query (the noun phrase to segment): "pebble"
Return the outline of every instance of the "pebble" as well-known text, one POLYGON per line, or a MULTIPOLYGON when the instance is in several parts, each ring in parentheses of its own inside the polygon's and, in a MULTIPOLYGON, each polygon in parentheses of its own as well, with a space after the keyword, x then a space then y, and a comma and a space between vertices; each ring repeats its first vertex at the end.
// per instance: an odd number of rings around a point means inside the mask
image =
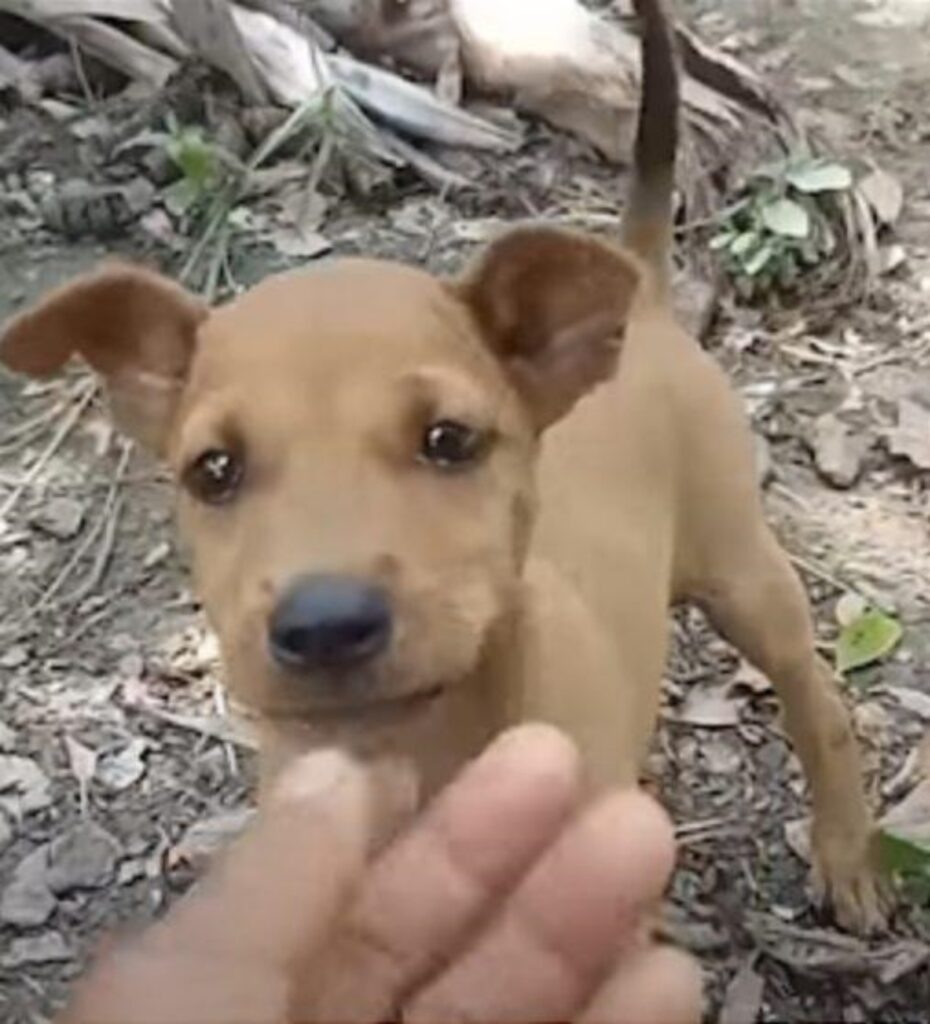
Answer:
POLYGON ((44 532, 59 540, 70 540, 79 533, 84 521, 84 508, 82 504, 70 498, 53 498, 43 505, 33 519, 34 524, 44 532))
POLYGON ((0 655, 0 667, 11 669, 16 669, 21 667, 29 661, 29 651, 24 645, 16 644, 10 647, 0 655))
POLYGON ((840 489, 852 488, 861 475, 866 444, 859 438, 855 437, 849 427, 835 415, 827 414, 817 419, 814 430, 814 457, 817 471, 826 482, 840 489))
POLYGON ((46 923, 54 912, 57 902, 47 883, 48 859, 48 846, 44 845, 26 856, 18 865, 9 884, 0 899, 0 922, 21 927, 37 927, 46 923))
POLYGON ((22 937, 12 941, 5 955, 0 960, 0 964, 9 969, 30 965, 66 962, 73 958, 73 950, 58 932, 50 931, 37 936, 22 937))
POLYGON ((94 822, 83 822, 57 838, 50 844, 48 855, 49 865, 47 880, 49 888, 58 896, 79 889, 95 889, 104 886, 113 878, 117 863, 121 859, 122 851, 120 844, 111 834, 94 822))

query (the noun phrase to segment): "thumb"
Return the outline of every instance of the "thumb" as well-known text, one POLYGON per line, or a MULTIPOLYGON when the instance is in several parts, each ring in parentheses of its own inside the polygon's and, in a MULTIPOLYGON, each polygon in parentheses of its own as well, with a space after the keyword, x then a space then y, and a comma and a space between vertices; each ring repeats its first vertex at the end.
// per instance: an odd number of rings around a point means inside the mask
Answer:
POLYGON ((322 751, 301 759, 286 772, 250 829, 167 916, 127 948, 100 964, 63 1020, 192 1022, 229 1019, 230 1010, 251 1020, 278 1020, 280 1007, 286 1005, 288 977, 294 967, 305 964, 319 948, 361 874, 384 811, 386 788, 385 773, 380 773, 376 797, 372 775, 339 751, 322 751))

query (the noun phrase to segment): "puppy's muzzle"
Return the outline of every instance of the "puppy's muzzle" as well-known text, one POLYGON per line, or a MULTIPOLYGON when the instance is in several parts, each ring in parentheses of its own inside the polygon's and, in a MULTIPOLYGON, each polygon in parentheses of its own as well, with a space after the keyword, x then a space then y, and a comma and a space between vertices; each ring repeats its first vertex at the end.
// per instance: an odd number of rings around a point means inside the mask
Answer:
POLYGON ((369 662, 385 651, 390 642, 393 624, 391 607, 387 594, 382 588, 349 576, 316 574, 300 577, 287 588, 274 607, 268 626, 268 643, 272 658, 281 668, 294 672, 349 669, 369 662))

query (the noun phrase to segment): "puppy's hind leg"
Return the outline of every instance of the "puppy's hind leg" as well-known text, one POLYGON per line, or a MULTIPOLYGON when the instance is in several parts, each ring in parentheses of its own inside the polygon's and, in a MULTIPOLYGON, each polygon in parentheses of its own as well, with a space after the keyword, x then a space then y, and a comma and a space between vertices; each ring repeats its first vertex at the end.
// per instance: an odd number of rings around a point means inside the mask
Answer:
POLYGON ((717 629, 753 664, 768 676, 782 701, 786 728, 804 768, 812 793, 815 872, 842 925, 859 932, 880 928, 884 919, 881 890, 873 863, 873 829, 866 802, 857 745, 849 717, 829 666, 817 655, 809 605, 801 583, 788 558, 764 523, 749 526, 743 539, 728 538, 727 553, 713 563, 712 580, 705 580, 698 598, 717 629))

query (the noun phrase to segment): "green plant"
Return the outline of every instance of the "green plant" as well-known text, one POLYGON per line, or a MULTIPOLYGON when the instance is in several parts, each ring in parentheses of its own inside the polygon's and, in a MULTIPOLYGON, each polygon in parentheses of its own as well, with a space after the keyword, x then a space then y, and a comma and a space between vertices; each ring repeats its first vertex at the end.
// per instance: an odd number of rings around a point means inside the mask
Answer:
POLYGON ((173 114, 168 114, 167 129, 162 138, 165 153, 181 174, 180 179, 166 189, 165 199, 170 208, 177 213, 187 213, 197 209, 211 192, 221 184, 228 162, 222 159, 220 148, 207 138, 202 128, 198 126, 184 126, 178 123, 173 114))
POLYGON ((841 675, 866 667, 882 660, 895 649, 902 639, 904 631, 900 622, 892 616, 870 605, 857 594, 847 594, 837 603, 836 616, 840 628, 835 647, 835 665, 837 672, 841 675))
POLYGON ((919 837, 897 834, 894 830, 885 828, 878 832, 878 849, 882 868, 886 874, 900 881, 910 902, 921 904, 930 904, 930 842, 919 837))
POLYGON ((749 299, 759 298, 770 292, 791 289, 804 271, 815 267, 836 250, 837 240, 830 221, 835 211, 831 198, 852 188, 853 178, 849 169, 838 163, 806 157, 786 160, 762 167, 753 174, 739 198, 723 212, 710 243, 711 250, 722 252, 726 268, 741 295, 749 299))

